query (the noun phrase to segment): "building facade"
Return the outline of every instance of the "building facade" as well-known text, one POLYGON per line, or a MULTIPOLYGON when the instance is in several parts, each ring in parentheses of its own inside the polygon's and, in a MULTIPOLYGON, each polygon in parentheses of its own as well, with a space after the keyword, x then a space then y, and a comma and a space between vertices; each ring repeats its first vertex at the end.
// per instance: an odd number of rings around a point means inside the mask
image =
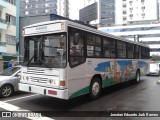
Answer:
POLYGON ((158 9, 158 1, 156 0, 151 0, 153 1, 147 0, 115 0, 116 15, 116 19, 115 23, 119 25, 137 24, 149 23, 155 21, 157 21, 159 19, 158 14, 159 10, 158 9))
MULTIPOLYGON (((3 58, 6 56, 10 56, 11 57, 15 56, 16 52, 16 0, 0 0, 0 60, 6 61, 6 59, 3 58)), ((3 69, 0 64, 0 70, 3 69)), ((7 61, 8 60, 10 59, 7 59, 7 61)))
POLYGON ((20 17, 27 16, 32 16, 43 15, 52 14, 56 14, 66 17, 70 16, 69 15, 69 5, 68 7, 69 3, 68 0, 18 0, 20 1, 19 5, 20 17))
POLYGON ((98 4, 98 16, 97 20, 91 21, 90 24, 91 24, 102 27, 102 26, 106 27, 107 26, 122 25, 139 24, 148 23, 159 20, 159 10, 158 6, 159 6, 158 0, 120 0, 85 0, 85 6, 87 6, 95 2, 99 3, 98 4))
POLYGON ((97 2, 97 19, 90 22, 90 24, 91 24, 98 27, 101 26, 107 26, 105 25, 109 26, 115 24, 115 0, 85 0, 85 6, 91 5, 92 4, 96 2, 97 2))
POLYGON ((57 3, 57 15, 63 16, 64 17, 69 18, 69 0, 58 0, 57 3))

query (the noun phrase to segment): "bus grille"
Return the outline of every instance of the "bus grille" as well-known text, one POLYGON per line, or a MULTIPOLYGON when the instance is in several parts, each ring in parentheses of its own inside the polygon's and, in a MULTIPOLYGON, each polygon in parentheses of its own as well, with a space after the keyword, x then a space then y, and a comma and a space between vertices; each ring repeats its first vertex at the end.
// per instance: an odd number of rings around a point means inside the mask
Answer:
POLYGON ((30 81, 32 82, 43 83, 47 83, 48 81, 48 79, 46 78, 35 77, 31 77, 30 75, 30 81))
POLYGON ((28 69, 27 72, 29 74, 39 74, 40 75, 45 73, 45 70, 41 70, 43 69, 39 70, 35 69, 37 70, 32 69, 28 69))

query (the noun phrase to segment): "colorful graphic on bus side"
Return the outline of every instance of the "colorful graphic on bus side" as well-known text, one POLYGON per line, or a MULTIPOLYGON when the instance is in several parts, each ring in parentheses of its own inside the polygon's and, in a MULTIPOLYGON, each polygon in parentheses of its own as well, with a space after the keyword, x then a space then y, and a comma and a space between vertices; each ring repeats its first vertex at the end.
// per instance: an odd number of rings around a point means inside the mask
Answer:
POLYGON ((148 66, 147 62, 142 61, 134 62, 131 60, 113 60, 115 61, 111 61, 99 63, 95 69, 95 71, 101 72, 102 74, 103 83, 103 87, 110 86, 110 85, 119 83, 127 81, 135 78, 137 68, 140 68, 142 73, 140 74, 144 74, 145 72, 145 70, 148 66))

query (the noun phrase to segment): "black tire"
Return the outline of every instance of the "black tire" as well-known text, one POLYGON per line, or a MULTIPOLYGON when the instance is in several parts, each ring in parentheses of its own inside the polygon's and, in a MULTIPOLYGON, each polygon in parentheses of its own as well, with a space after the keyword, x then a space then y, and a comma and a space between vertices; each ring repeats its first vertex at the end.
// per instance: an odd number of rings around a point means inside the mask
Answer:
POLYGON ((136 73, 135 83, 139 83, 140 79, 140 71, 138 69, 136 73))
POLYGON ((94 77, 91 82, 90 86, 89 93, 91 99, 96 99, 100 96, 102 88, 102 86, 101 79, 98 77, 94 77))
POLYGON ((158 76, 160 76, 160 70, 158 73, 158 76))
POLYGON ((7 97, 11 96, 14 90, 12 86, 10 85, 3 85, 0 90, 0 95, 3 97, 7 97))

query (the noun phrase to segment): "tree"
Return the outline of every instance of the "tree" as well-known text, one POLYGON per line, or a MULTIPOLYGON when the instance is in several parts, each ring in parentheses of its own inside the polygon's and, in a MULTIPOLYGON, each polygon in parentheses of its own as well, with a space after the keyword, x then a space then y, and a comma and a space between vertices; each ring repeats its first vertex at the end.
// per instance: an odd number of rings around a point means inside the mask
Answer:
POLYGON ((160 61, 160 55, 152 55, 151 58, 152 61, 160 61))

